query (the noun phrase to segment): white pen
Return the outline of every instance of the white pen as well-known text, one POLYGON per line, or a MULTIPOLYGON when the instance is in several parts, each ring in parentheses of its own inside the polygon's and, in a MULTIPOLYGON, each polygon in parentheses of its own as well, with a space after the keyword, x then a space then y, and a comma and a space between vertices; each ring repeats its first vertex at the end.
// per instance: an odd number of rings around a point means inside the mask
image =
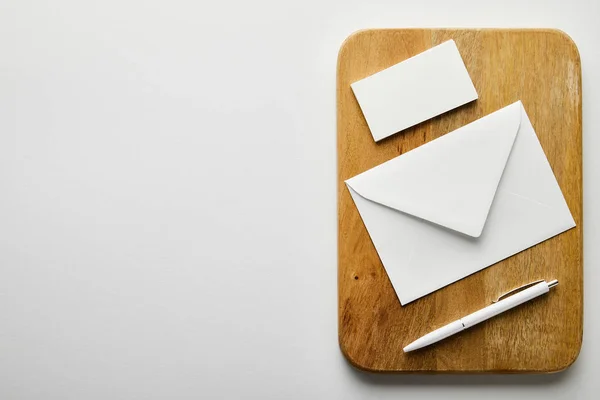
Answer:
POLYGON ((403 348, 404 352, 410 352, 430 345, 471 327, 539 296, 549 292, 549 289, 557 285, 559 280, 553 280, 549 282, 542 280, 524 285, 502 295, 491 305, 466 316, 442 327, 423 336, 403 348))

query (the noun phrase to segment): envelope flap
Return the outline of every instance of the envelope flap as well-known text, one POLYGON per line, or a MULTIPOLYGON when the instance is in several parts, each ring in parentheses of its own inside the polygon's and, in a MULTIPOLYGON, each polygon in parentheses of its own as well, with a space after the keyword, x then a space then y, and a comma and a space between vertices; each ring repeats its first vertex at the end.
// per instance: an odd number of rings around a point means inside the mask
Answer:
POLYGON ((369 200, 473 237, 479 237, 482 232, 499 183, 520 125, 522 105, 519 101, 380 165, 350 179, 346 182, 356 193, 369 200))

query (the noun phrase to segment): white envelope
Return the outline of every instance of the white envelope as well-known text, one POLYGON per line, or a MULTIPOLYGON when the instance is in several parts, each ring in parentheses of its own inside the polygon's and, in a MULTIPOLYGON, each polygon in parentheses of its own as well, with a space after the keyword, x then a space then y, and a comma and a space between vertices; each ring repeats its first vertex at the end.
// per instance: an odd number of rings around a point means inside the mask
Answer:
POLYGON ((575 223, 541 146, 523 106, 519 101, 367 171, 346 181, 348 188, 401 303, 406 304, 569 229, 575 227, 575 223))

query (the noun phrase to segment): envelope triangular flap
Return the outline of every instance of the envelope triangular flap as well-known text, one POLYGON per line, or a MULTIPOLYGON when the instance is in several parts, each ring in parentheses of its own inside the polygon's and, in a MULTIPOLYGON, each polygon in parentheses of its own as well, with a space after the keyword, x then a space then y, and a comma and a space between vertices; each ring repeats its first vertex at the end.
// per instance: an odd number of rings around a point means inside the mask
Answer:
POLYGON ((352 178, 346 182, 353 190, 366 199, 462 233, 474 237, 479 237, 482 232, 499 183, 520 126, 522 105, 519 101, 484 117, 352 178))

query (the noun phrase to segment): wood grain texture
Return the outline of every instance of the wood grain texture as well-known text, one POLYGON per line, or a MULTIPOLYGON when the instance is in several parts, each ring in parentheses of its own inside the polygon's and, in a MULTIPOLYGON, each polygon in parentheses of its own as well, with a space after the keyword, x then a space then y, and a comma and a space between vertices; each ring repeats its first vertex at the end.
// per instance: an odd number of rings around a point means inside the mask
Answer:
POLYGON ((338 307, 339 343, 345 357, 357 368, 373 371, 404 372, 472 372, 491 373, 555 372, 569 367, 578 355, 582 341, 583 311, 583 266, 581 65, 577 47, 565 33, 552 30, 395 29, 360 31, 349 37, 340 48, 337 70, 338 226, 338 307), (518 100, 522 101, 574 217, 577 227, 422 298, 403 307, 399 302, 344 182, 351 177, 512 103, 518 100), (476 101, 375 143, 351 90, 350 84, 443 42, 454 38, 479 95, 476 101), (432 330, 487 305, 501 293, 534 280, 557 278, 560 283, 552 293, 421 351, 404 354, 402 348, 411 341, 432 330))

